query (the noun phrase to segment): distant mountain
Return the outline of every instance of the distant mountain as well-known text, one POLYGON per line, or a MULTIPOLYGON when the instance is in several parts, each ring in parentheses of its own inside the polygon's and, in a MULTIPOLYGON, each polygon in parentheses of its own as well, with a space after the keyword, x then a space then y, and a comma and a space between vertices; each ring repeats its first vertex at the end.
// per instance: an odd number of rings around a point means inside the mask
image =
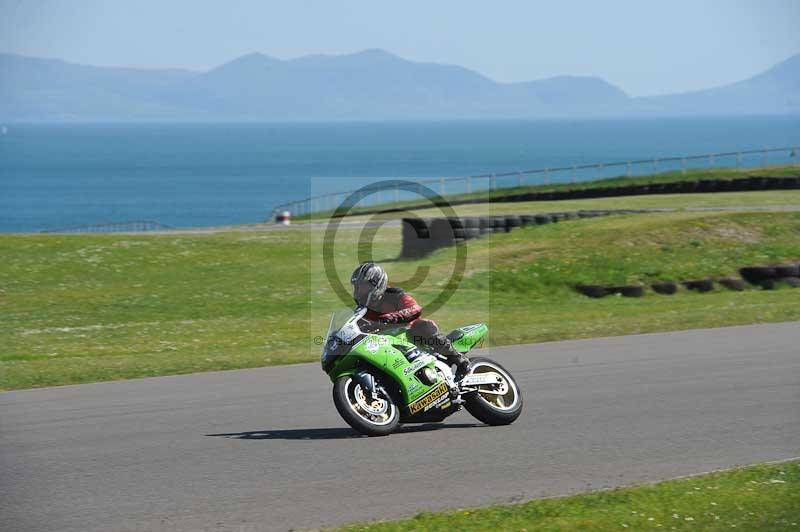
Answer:
POLYGON ((656 114, 685 115, 778 114, 800 114, 800 53, 760 74, 748 79, 720 87, 686 93, 635 99, 634 106, 638 112, 656 114))
POLYGON ((314 120, 454 119, 736 114, 800 113, 800 54, 750 79, 726 86, 697 92, 647 98, 631 98, 620 89, 596 77, 563 76, 522 83, 498 83, 474 71, 457 66, 408 61, 380 50, 370 50, 339 56, 315 55, 284 61, 254 52, 206 72, 95 67, 71 64, 63 61, 0 54, 0 121, 253 120, 263 121, 314 120))
POLYGON ((174 110, 162 104, 155 95, 160 90, 195 74, 182 70, 142 70, 123 68, 108 68, 77 65, 58 60, 32 58, 0 53, 0 120, 102 120, 157 119, 164 117, 173 117, 174 110))

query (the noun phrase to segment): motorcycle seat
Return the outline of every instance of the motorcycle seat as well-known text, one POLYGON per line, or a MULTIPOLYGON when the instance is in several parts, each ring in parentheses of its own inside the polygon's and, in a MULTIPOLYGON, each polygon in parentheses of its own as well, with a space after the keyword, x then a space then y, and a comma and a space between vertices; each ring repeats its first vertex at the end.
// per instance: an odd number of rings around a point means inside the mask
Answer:
POLYGON ((465 333, 461 330, 460 329, 456 329, 451 332, 446 336, 449 341, 454 342, 463 337, 465 333))

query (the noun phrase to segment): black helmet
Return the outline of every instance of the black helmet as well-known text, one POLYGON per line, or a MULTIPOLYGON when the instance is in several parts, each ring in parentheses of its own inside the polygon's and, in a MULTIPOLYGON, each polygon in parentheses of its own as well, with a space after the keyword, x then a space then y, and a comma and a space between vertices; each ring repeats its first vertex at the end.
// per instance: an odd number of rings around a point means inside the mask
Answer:
POLYGON ((371 308, 376 307, 387 287, 388 281, 388 276, 385 271, 381 266, 371 262, 365 262, 355 269, 351 277, 351 284, 353 288, 353 297, 357 305, 371 308))

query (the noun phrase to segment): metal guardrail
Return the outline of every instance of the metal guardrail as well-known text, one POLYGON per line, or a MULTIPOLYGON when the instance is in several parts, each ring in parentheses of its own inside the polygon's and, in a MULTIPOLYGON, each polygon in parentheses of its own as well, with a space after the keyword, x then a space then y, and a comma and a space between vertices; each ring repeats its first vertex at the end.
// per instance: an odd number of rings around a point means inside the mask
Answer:
POLYGON ((106 223, 83 225, 64 228, 42 230, 41 233, 102 233, 125 232, 140 232, 175 229, 174 228, 156 221, 148 220, 134 220, 132 221, 112 222, 106 223))
MULTIPOLYGON (((438 185, 440 196, 449 193, 466 193, 556 183, 570 183, 587 182, 612 177, 631 177, 635 175, 651 175, 669 172, 679 172, 686 174, 688 170, 731 168, 739 169, 769 166, 778 159, 783 159, 785 164, 796 164, 798 157, 798 146, 735 151, 695 155, 665 157, 601 163, 581 164, 507 172, 490 173, 459 177, 410 179, 421 185, 438 185), (613 175, 608 174, 608 169, 624 168, 624 172, 613 175), (463 186, 453 189, 452 184, 460 184, 463 186)), ((316 195, 279 205, 274 208, 270 218, 274 220, 277 214, 286 211, 298 216, 331 210, 355 190, 316 195)), ((400 202, 400 191, 395 189, 392 200, 385 201, 386 190, 376 185, 376 192, 371 205, 400 202)))

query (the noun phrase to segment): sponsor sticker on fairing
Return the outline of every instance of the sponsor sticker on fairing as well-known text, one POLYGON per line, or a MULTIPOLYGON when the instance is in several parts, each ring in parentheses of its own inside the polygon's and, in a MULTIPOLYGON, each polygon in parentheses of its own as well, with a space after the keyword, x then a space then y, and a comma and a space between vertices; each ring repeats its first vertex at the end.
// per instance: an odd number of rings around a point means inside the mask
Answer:
POLYGON ((441 401, 436 402, 448 393, 448 387, 446 382, 443 382, 409 405, 408 407, 411 414, 415 414, 421 411, 428 409, 441 401))
POLYGON ((435 359, 432 356, 428 355, 419 358, 412 364, 404 369, 403 372, 404 375, 408 375, 415 372, 423 367, 427 365, 435 359))

